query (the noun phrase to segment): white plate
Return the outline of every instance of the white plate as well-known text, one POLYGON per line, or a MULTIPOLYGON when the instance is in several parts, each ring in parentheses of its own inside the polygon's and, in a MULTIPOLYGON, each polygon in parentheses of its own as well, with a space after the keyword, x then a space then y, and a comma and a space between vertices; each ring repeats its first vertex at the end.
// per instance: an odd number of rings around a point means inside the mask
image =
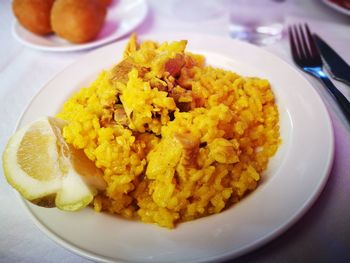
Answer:
POLYGON ((324 3, 328 6, 337 11, 346 15, 349 15, 350 17, 350 10, 343 7, 338 4, 335 3, 329 0, 323 0, 324 3))
MULTIPOLYGON (((334 147, 333 132, 329 116, 322 101, 311 85, 299 72, 277 57, 257 47, 241 42, 229 39, 197 35, 187 36, 180 35, 144 37, 143 38, 156 40, 189 39, 188 50, 206 55, 208 64, 233 70, 241 74, 268 78, 272 85, 280 112, 281 135, 283 142, 278 151, 271 161, 263 181, 255 191, 236 205, 219 214, 180 224, 172 231, 154 225, 131 221, 104 213, 96 213, 89 207, 82 211, 73 213, 37 207, 25 201, 23 203, 40 229, 51 238, 66 248, 90 259, 107 262, 113 261, 148 262, 194 262, 213 261, 235 257, 260 246, 283 232, 302 216, 315 200, 324 186, 332 164, 334 147)), ((19 123, 19 127, 44 115, 53 115, 58 112, 63 103, 75 90, 88 85, 102 69, 107 69, 121 57, 126 41, 106 46, 87 55, 67 68, 46 85, 32 101, 24 113, 19 123)))
POLYGON ((17 22, 14 23, 12 30, 13 35, 18 41, 27 46, 39 50, 60 52, 75 51, 89 49, 109 43, 120 38, 133 31, 136 27, 140 25, 147 15, 148 7, 145 0, 114 0, 108 8, 108 11, 104 25, 96 39, 90 42, 82 44, 77 44, 71 43, 56 35, 42 36, 35 35, 24 28, 17 22))

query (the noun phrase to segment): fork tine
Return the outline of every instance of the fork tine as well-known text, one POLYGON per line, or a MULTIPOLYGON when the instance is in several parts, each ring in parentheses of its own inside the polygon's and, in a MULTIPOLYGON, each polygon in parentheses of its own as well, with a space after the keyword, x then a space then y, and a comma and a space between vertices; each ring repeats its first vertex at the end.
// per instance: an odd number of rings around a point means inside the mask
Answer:
POLYGON ((293 27, 291 26, 290 25, 288 29, 289 33, 289 40, 292 53, 292 58, 293 56, 294 61, 298 61, 298 51, 296 46, 296 42, 293 30, 293 27))
POLYGON ((304 35, 303 29, 301 25, 297 26, 295 26, 298 33, 298 43, 300 47, 301 53, 302 53, 304 58, 306 58, 310 56, 309 52, 306 39, 304 35))
POLYGON ((315 41, 310 31, 309 27, 307 23, 304 24, 304 25, 308 39, 309 39, 309 44, 312 56, 314 57, 318 57, 319 56, 319 52, 317 46, 316 47, 315 41))
POLYGON ((296 45, 298 52, 299 59, 303 59, 307 56, 306 55, 304 51, 303 46, 300 35, 298 28, 296 25, 293 25, 293 31, 295 39, 296 45))
POLYGON ((300 30, 302 33, 302 37, 305 44, 305 47, 307 51, 307 56, 312 58, 316 58, 318 55, 317 50, 315 50, 316 46, 315 45, 314 40, 310 32, 310 30, 306 22, 304 25, 300 25, 300 30), (304 31, 303 29, 304 26, 304 31))

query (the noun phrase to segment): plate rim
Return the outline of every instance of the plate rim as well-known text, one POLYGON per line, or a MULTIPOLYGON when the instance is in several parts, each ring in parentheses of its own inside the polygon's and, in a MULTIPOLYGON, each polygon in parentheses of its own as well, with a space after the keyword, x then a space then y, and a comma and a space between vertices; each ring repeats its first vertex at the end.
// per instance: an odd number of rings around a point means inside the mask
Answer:
MULTIPOLYGON (((230 39, 220 36, 206 35, 194 33, 168 33, 166 34, 150 34, 140 35, 140 39, 154 39, 163 38, 167 36, 176 37, 186 35, 191 42, 191 38, 210 38, 220 40, 237 42, 259 50, 273 57, 300 76, 303 80, 312 90, 324 111, 326 112, 323 121, 326 122, 329 134, 329 141, 330 151, 328 151, 326 169, 324 172, 323 180, 319 181, 314 191, 299 209, 291 217, 272 232, 269 233, 259 239, 235 252, 230 251, 219 256, 215 255, 211 258, 193 262, 210 262, 213 260, 225 260, 235 258, 259 248, 276 238, 293 226, 313 205, 322 192, 328 180, 333 166, 335 147, 334 132, 332 122, 327 108, 321 97, 316 91, 310 81, 294 67, 273 53, 265 49, 237 40, 230 39)), ((34 214, 29 205, 29 202, 25 200, 17 193, 18 198, 38 228, 53 241, 61 246, 77 255, 82 256, 86 258, 104 262, 126 262, 122 259, 116 259, 83 249, 50 231, 50 229, 34 214)), ((24 115, 36 98, 49 84, 75 64, 79 64, 83 58, 88 58, 92 53, 96 53, 102 49, 115 45, 117 43, 110 43, 110 44, 90 52, 84 55, 72 63, 56 74, 40 88, 38 92, 33 96, 23 111, 15 126, 17 131, 22 124, 24 115)), ((121 42, 126 43, 127 39, 121 42)))
MULTIPOLYGON (((137 28, 146 20, 149 13, 149 5, 146 0, 137 0, 142 6, 142 10, 143 12, 138 21, 133 26, 117 35, 113 37, 105 38, 95 41, 95 40, 88 42, 80 44, 75 44, 67 42, 72 46, 48 46, 37 44, 27 41, 22 37, 18 33, 18 28, 27 32, 33 35, 33 33, 24 28, 15 18, 12 24, 11 31, 13 37, 21 44, 32 49, 47 52, 55 52, 59 53, 68 52, 72 52, 95 49, 99 47, 107 45, 121 39, 137 28)), ((34 35, 37 37, 46 37, 44 36, 34 35)))

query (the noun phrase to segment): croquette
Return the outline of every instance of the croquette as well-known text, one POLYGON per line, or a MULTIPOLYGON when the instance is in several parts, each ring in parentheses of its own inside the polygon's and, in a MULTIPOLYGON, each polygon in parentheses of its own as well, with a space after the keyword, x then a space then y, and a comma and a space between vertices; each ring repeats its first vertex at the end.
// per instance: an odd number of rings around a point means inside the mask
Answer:
POLYGON ((53 31, 59 36, 73 43, 84 43, 95 39, 100 31, 104 23, 107 10, 104 6, 100 4, 97 0, 56 0, 51 11, 51 20, 53 31))
POLYGON ((46 35, 52 33, 52 29, 50 20, 50 16, 51 10, 55 0, 14 0, 12 3, 13 12, 16 17, 18 21, 23 27, 32 32, 39 35, 46 35))

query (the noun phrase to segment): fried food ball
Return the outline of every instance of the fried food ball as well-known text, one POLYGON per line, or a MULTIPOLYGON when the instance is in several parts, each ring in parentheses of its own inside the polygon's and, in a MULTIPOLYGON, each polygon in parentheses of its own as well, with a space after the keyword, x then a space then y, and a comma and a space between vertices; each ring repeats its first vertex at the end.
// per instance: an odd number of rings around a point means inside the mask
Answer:
POLYGON ((96 0, 56 0, 51 11, 51 22, 53 30, 57 35, 73 43, 84 43, 92 40, 97 37, 104 23, 107 9, 96 0))
POLYGON ((52 31, 50 19, 50 14, 53 4, 56 0, 14 0, 12 3, 13 12, 16 17, 18 21, 23 27, 32 32, 39 35, 46 35, 53 32, 52 31))
POLYGON ((110 5, 112 2, 112 0, 98 0, 98 2, 104 6, 106 6, 106 7, 110 5))

